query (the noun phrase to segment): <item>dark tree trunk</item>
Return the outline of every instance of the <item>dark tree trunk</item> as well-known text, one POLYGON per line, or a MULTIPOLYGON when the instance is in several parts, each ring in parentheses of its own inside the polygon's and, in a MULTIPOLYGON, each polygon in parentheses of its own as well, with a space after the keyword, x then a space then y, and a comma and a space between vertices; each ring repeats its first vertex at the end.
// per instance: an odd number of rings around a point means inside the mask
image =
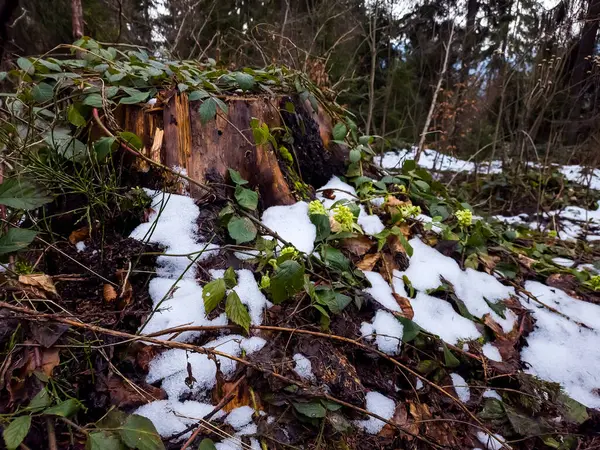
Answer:
POLYGON ((19 5, 19 0, 5 0, 0 7, 0 61, 1 61, 5 53, 8 42, 8 30, 9 22, 15 11, 19 5))
POLYGON ((571 76, 570 88, 572 109, 570 115, 571 124, 568 137, 568 143, 572 145, 576 143, 580 124, 581 104, 582 96, 586 90, 587 74, 591 67, 591 55, 593 54, 598 30, 600 22, 600 0, 590 0, 588 6, 588 10, 586 14, 583 28, 580 37, 576 57, 571 76))

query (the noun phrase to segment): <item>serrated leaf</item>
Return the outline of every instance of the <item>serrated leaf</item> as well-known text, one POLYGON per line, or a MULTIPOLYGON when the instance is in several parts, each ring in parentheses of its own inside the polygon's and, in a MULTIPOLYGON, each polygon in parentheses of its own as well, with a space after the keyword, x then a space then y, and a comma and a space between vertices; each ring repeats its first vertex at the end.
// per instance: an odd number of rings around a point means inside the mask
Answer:
POLYGON ((116 146, 116 137, 102 137, 93 144, 94 149, 96 156, 99 161, 103 161, 109 156, 116 146))
POLYGON ((52 100, 53 96, 54 96, 53 87, 47 83, 41 82, 35 85, 32 91, 32 95, 34 99, 37 103, 42 104, 52 100))
POLYGON ((203 288, 202 295, 206 314, 208 314, 214 310, 220 303, 225 297, 226 289, 226 283, 224 279, 220 278, 221 279, 214 280, 206 284, 203 288))
POLYGON ((198 111, 201 122, 204 124, 208 123, 216 117, 217 107, 214 97, 212 97, 203 101, 198 111))
POLYGON ((235 191, 235 197, 239 205, 247 209, 252 210, 256 210, 258 203, 258 195, 255 191, 245 188, 238 186, 235 191))
POLYGON ((23 442, 29 431, 31 424, 31 417, 27 415, 16 417, 4 430, 3 437, 7 450, 15 450, 23 442))
POLYGON ((21 70, 25 71, 28 75, 33 75, 35 72, 35 68, 33 64, 28 58, 21 57, 17 59, 17 64, 21 70))
POLYGON ((213 99, 218 108, 223 112, 223 113, 228 114, 228 106, 223 101, 216 97, 213 97, 213 99))
POLYGON ((46 415, 55 415, 67 418, 71 416, 80 408, 81 404, 77 399, 68 399, 52 407, 46 409, 43 413, 46 415))
POLYGON ((48 391, 44 386, 30 402, 27 408, 34 412, 38 412, 46 408, 51 403, 51 399, 48 391))
POLYGON ((103 100, 101 95, 99 94, 94 93, 89 95, 83 100, 83 104, 89 106, 91 106, 95 108, 102 108, 103 106, 103 100))
POLYGON ((138 136, 134 133, 126 131, 124 131, 119 133, 119 137, 124 141, 128 144, 127 145, 135 149, 136 150, 141 150, 143 147, 143 143, 140 137, 138 136))
POLYGON ((270 288, 272 297, 275 304, 279 304, 292 296, 301 290, 302 290, 304 283, 304 266, 293 260, 288 260, 280 264, 271 280, 270 288))
POLYGON ((230 289, 234 288, 237 284, 237 277, 235 271, 233 268, 234 267, 230 267, 225 271, 223 279, 225 281, 226 289, 230 289))
POLYGON ((120 438, 116 434, 106 431, 98 431, 96 432, 89 433, 86 443, 86 450, 125 450, 125 447, 120 438))
POLYGON ((561 404, 560 409, 563 413, 565 417, 568 421, 573 422, 579 424, 583 423, 589 419, 589 415, 585 406, 573 399, 567 395, 561 392, 557 398, 557 403, 561 404))
POLYGON ((493 398, 486 398, 485 401, 483 410, 478 414, 482 419, 487 420, 496 420, 503 419, 506 415, 503 404, 503 402, 493 398))
POLYGON ((248 181, 244 180, 241 176, 239 172, 233 169, 229 168, 228 172, 233 183, 237 185, 243 185, 248 184, 248 181))
POLYGON ((443 349, 445 365, 446 367, 453 368, 460 366, 460 362, 448 348, 444 342, 443 347, 443 349))
POLYGON ((251 75, 246 73, 240 72, 235 73, 235 78, 236 82, 242 90, 248 91, 253 89, 255 85, 255 80, 254 76, 251 75))
POLYGON ((332 133, 333 139, 337 141, 343 141, 345 138, 347 134, 348 130, 345 124, 341 122, 338 122, 333 128, 332 133))
POLYGON ((235 240, 237 244, 245 243, 254 240, 257 234, 257 230, 255 226, 249 218, 245 217, 233 217, 229 222, 227 226, 230 237, 235 240))
POLYGON ((122 440, 128 447, 139 450, 164 450, 165 448, 160 436, 151 421, 145 417, 134 414, 131 414, 126 420, 122 426, 118 431, 122 440))
POLYGON ((27 180, 20 180, 15 178, 11 178, 0 184, 0 204, 8 206, 17 209, 29 210, 37 208, 53 200, 44 190, 43 190, 27 180))
POLYGON ((13 228, 9 228, 6 234, 2 235, 0 238, 0 255, 14 252, 27 247, 33 240, 37 234, 37 232, 27 229, 13 228))
POLYGON ((211 439, 206 438, 202 440, 198 448, 198 450, 216 450, 216 447, 214 443, 211 439))
POLYGON ((69 106, 68 111, 68 121, 73 125, 77 127, 81 127, 85 125, 86 125, 87 122, 79 110, 77 104, 73 104, 69 106))
POLYGON ((227 297, 225 309, 228 319, 240 326, 248 333, 251 321, 251 319, 247 309, 242 303, 238 295, 235 291, 231 291, 227 297))
POLYGON ((293 402, 294 408, 301 414, 307 417, 312 418, 322 418, 326 416, 326 409, 322 404, 314 402, 315 403, 305 403, 293 402))

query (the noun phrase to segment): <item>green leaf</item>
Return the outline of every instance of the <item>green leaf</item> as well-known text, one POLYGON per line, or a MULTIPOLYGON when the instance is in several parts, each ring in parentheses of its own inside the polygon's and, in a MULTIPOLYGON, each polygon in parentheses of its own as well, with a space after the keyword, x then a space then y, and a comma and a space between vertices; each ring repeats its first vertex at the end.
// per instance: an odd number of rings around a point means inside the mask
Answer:
POLYGON ((294 408, 301 414, 307 417, 312 418, 322 418, 326 416, 326 409, 322 404, 318 403, 305 403, 293 402, 294 408))
POLYGON ((33 64, 29 59, 23 57, 19 57, 17 61, 17 64, 21 70, 25 71, 28 75, 33 75, 35 72, 35 68, 33 64))
POLYGON ((321 399, 321 404, 327 408, 327 410, 332 411, 337 411, 342 408, 342 405, 339 404, 325 399, 321 399))
POLYGON ((256 210, 258 203, 258 195, 255 191, 245 188, 238 186, 235 191, 235 197, 239 205, 247 209, 252 210, 256 210))
POLYGON ((316 238, 317 241, 323 241, 329 237, 331 233, 330 223, 329 216, 322 214, 311 214, 309 217, 312 223, 315 225, 317 237, 316 238))
POLYGON ((235 212, 234 208, 229 204, 227 204, 219 213, 218 215, 219 223, 224 226, 226 225, 233 216, 235 212))
POLYGON ((229 222, 227 226, 230 237, 235 240, 237 244, 245 243, 254 240, 257 234, 257 230, 255 226, 251 220, 246 217, 233 217, 229 222))
POLYGON ((358 149, 352 149, 349 154, 349 159, 351 163, 355 163, 361 160, 362 152, 358 149))
POLYGON ((274 304, 279 304, 286 300, 301 290, 302 290, 304 283, 304 266, 293 260, 286 260, 277 269, 273 277, 271 277, 271 283, 270 288, 274 304))
POLYGON ((42 104, 47 102, 53 99, 54 94, 52 86, 44 82, 40 82, 35 85, 32 91, 32 96, 36 102, 42 104))
POLYGON ((28 246, 33 240, 37 234, 37 232, 27 229, 13 228, 9 228, 6 234, 2 235, 0 238, 0 255, 15 252, 28 246))
POLYGON ((124 141, 126 142, 128 146, 132 147, 136 150, 140 151, 143 147, 143 143, 140 137, 139 137, 134 133, 126 131, 124 131, 119 133, 119 137, 124 141))
POLYGON ((339 249, 333 247, 325 244, 322 248, 321 254, 324 262, 326 266, 342 272, 350 271, 350 261, 343 254, 339 249))
POLYGON ((424 375, 428 375, 429 374, 440 367, 438 362, 434 360, 423 360, 418 363, 416 370, 424 375))
POLYGON ((125 447, 118 436, 113 433, 105 431, 97 431, 89 434, 86 443, 86 450, 125 450, 125 447))
POLYGON ((214 443, 211 439, 206 438, 202 440, 198 448, 198 450, 216 450, 216 447, 214 443))
MULTIPOLYGON (((38 59, 37 62, 38 63, 47 68, 55 72, 61 72, 61 68, 57 63, 47 60, 42 59, 38 59)), ((59 62, 60 61, 54 60, 55 61, 59 62)))
POLYGON ((219 98, 213 97, 213 99, 216 104, 223 113, 228 114, 228 106, 221 100, 219 98))
POLYGON ((48 391, 44 386, 30 402, 27 408, 34 412, 38 412, 46 408, 51 404, 51 399, 48 391))
POLYGON ((235 78, 236 82, 242 90, 247 91, 251 90, 254 88, 255 84, 255 80, 254 76, 251 75, 246 73, 240 72, 235 73, 235 78))
POLYGON ((503 402, 493 398, 486 398, 483 410, 478 414, 482 419, 487 420, 498 420, 502 419, 507 415, 504 409, 503 402))
POLYGON ((102 137, 93 144, 94 149, 96 156, 99 161, 104 161, 112 152, 116 146, 116 137, 102 137))
POLYGON ((20 416, 15 419, 4 429, 3 436, 5 444, 8 450, 15 450, 23 441, 27 435, 29 431, 31 424, 31 418, 28 414, 23 416, 20 416))
POLYGON ((404 235, 401 230, 397 227, 393 227, 392 231, 398 238, 407 255, 412 258, 413 253, 413 249, 409 242, 406 239, 404 235))
POLYGON ((561 392, 557 398, 557 403, 561 405, 559 408, 567 420, 578 424, 582 424, 589 419, 589 415, 585 406, 561 392))
POLYGON ((213 96, 205 100, 204 100, 200 107, 198 112, 200 117, 201 123, 205 124, 209 122, 215 118, 217 110, 216 109, 217 105, 213 96))
POLYGON ((398 320, 402 323, 403 329, 402 342, 410 342, 418 336, 422 330, 420 326, 413 321, 407 318, 395 316, 397 320, 398 320))
POLYGON ((488 301, 484 296, 485 303, 486 302, 492 311, 493 311, 499 316, 503 319, 506 319, 505 312, 506 308, 507 308, 505 304, 501 301, 496 302, 492 302, 488 301))
POLYGON ((338 122, 333 128, 332 133, 333 139, 337 141, 343 141, 345 138, 347 134, 348 130, 345 124, 341 122, 338 122))
POLYGON ((420 191, 425 192, 429 192, 430 190, 430 185, 424 181, 420 180, 413 180, 412 183, 412 185, 417 187, 420 191))
POLYGON ((83 104, 89 106, 96 108, 102 108, 103 106, 103 100, 101 95, 99 94, 90 94, 83 100, 83 104))
POLYGON ((515 432, 525 437, 532 436, 538 436, 546 433, 549 429, 548 425, 541 420, 537 420, 531 417, 531 415, 523 413, 508 405, 503 405, 507 416, 515 432))
POLYGON ((121 104, 137 104, 145 102, 149 96, 150 92, 144 92, 135 90, 135 92, 127 92, 129 93, 129 97, 125 97, 120 99, 119 102, 121 104))
POLYGON ((225 271, 223 279, 227 288, 230 289, 234 288, 237 284, 237 279, 235 271, 233 268, 234 267, 230 267, 225 271))
POLYGON ((251 321, 250 316, 247 309, 242 303, 238 295, 235 291, 231 291, 227 297, 225 310, 227 316, 231 321, 240 326, 248 333, 251 321))
POLYGON ((77 399, 68 399, 52 407, 46 409, 43 413, 47 415, 54 415, 64 417, 70 417, 80 408, 81 404, 77 399))
POLYGON ((29 181, 12 178, 0 183, 0 205, 4 205, 16 209, 28 210, 35 209, 53 200, 47 193, 29 181))
POLYGON ((454 368, 460 366, 460 362, 448 348, 445 343, 443 343, 443 347, 445 366, 450 368, 454 368))
POLYGON ((6 73, 8 72, 3 71, 1 72, 0 73, 0 82, 5 80, 8 74, 6 73))
POLYGON ((233 169, 229 168, 228 171, 229 174, 232 182, 237 185, 243 185, 248 184, 248 181, 244 180, 241 176, 239 172, 233 169))
POLYGON ((56 131, 45 137, 45 141, 49 147, 55 150, 57 154, 67 159, 78 161, 84 158, 87 152, 87 148, 85 144, 79 140, 63 132, 56 131))
POLYGON ((348 296, 340 293, 328 287, 322 287, 316 291, 318 302, 328 307, 328 308, 332 313, 337 314, 341 313, 345 307, 353 300, 348 296))
POLYGON ((226 289, 226 283, 224 279, 220 278, 221 279, 214 280, 206 284, 203 288, 202 295, 206 314, 208 314, 214 310, 225 297, 226 289))
POLYGON ((165 448, 160 436, 156 430, 152 422, 148 419, 142 416, 133 414, 128 417, 123 425, 119 430, 119 434, 122 440, 129 448, 140 450, 164 450, 165 448))
POLYGON ((68 120, 73 126, 80 127, 85 126, 87 122, 79 110, 77 104, 71 104, 68 109, 68 120))
POLYGON ((188 95, 188 100, 191 101, 195 101, 199 100, 204 99, 210 96, 207 91, 201 90, 195 90, 188 95))
POLYGON ((177 86, 178 86, 178 90, 181 92, 184 92, 188 90, 189 86, 187 84, 183 83, 179 83, 177 86))

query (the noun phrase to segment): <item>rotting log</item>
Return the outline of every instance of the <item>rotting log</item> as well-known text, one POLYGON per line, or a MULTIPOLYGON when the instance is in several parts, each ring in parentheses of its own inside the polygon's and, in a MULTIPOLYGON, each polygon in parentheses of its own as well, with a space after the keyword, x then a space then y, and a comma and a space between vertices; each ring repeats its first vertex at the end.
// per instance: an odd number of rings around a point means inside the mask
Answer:
MULTIPOLYGON (((204 184, 227 182, 227 168, 236 169, 250 185, 258 190, 264 207, 294 203, 300 196, 298 190, 299 180, 315 187, 323 186, 333 174, 342 172, 346 151, 343 147, 332 142, 332 121, 321 108, 315 112, 309 102, 287 96, 226 96, 221 99, 228 105, 228 113, 219 110, 215 119, 203 124, 198 111, 202 101, 189 102, 186 94, 173 92, 170 96, 152 106, 129 106, 116 113, 116 119, 123 129, 135 133, 142 139, 144 155, 169 167, 185 169, 190 177, 204 184), (250 123, 253 117, 273 130, 287 127, 291 140, 285 143, 293 157, 293 163, 281 157, 278 150, 269 143, 256 146, 250 123), (287 103, 294 104, 294 111, 290 113, 287 103)), ((189 193, 194 197, 200 197, 205 193, 191 184, 189 193)), ((149 166, 143 161, 137 161, 136 169, 148 172, 149 166)))

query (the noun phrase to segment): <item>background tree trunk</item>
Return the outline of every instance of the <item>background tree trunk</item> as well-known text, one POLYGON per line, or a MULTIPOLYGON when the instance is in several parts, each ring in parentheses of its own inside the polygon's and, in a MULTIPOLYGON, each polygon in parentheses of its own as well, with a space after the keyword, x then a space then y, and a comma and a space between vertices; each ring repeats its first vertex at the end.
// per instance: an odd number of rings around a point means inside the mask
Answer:
POLYGON ((77 40, 84 36, 84 31, 83 11, 82 7, 81 0, 71 0, 72 14, 72 28, 73 36, 74 40, 77 40))

